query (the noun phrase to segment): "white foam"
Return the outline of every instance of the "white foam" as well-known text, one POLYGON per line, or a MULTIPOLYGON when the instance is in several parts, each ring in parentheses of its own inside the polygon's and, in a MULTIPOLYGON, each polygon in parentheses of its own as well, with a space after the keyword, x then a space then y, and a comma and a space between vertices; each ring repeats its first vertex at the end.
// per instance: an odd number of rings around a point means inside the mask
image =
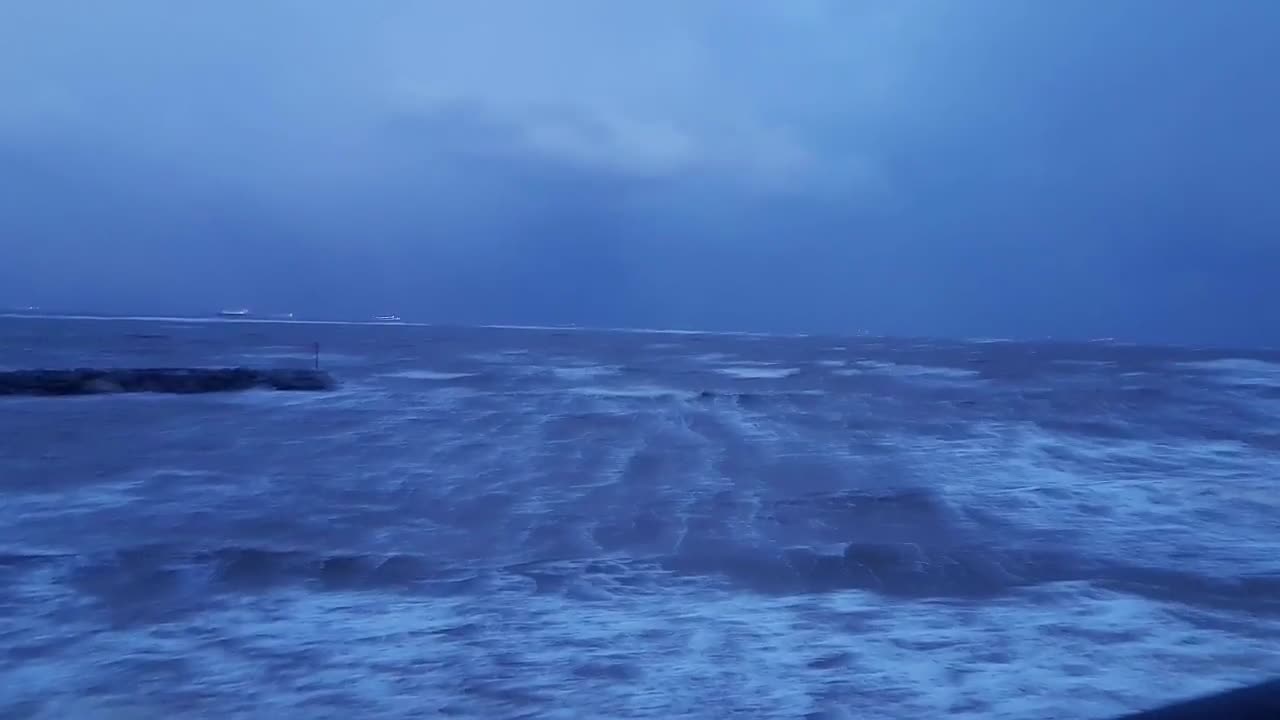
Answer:
POLYGON ((510 324, 485 324, 478 327, 489 329, 530 331, 567 331, 580 332, 588 329, 577 326, 532 325, 510 324))
POLYGON ((949 382, 964 381, 970 382, 979 378, 979 372, 971 370, 940 366, 929 366, 910 364, 899 364, 865 360, 854 362, 855 367, 841 370, 834 370, 833 374, 852 376, 868 373, 898 377, 922 381, 945 381, 949 382))
MULTIPOLYGON (((435 327, 434 323, 371 320, 361 321, 251 317, 201 317, 150 315, 118 316, 105 316, 86 314, 44 314, 0 313, 0 318, 13 319, 115 321, 131 321, 228 324, 232 323, 251 324, 331 325, 391 326, 398 327, 435 327)), ((773 338, 805 338, 810 336, 804 333, 770 333, 747 331, 725 331, 651 328, 566 326, 503 324, 482 324, 473 327, 488 329, 566 332, 597 332, 689 336, 713 336, 736 337, 755 340, 773 338)))
POLYGON ((1216 360, 1182 363, 1184 367, 1209 371, 1216 374, 1215 381, 1221 384, 1239 386, 1258 386, 1280 388, 1280 363, 1244 358, 1224 358, 1216 360))
MULTIPOLYGON (((226 357, 256 361, 286 361, 310 367, 316 358, 316 353, 312 351, 300 351, 291 352, 283 351, 238 353, 226 357)), ((361 356, 338 353, 327 353, 322 350, 319 354, 319 360, 322 367, 328 365, 358 365, 367 362, 367 358, 361 356)))
POLYGON ((1280 475, 1280 457, 1236 442, 1184 442, 1155 437, 1144 440, 1080 436, 1048 431, 1034 423, 995 423, 973 427, 974 436, 961 442, 942 442, 935 439, 902 437, 898 445, 921 463, 920 470, 946 486, 948 497, 962 506, 979 507, 1023 527, 1076 533, 1091 554, 1107 555, 1120 551, 1142 558, 1144 564, 1186 563, 1186 557, 1195 557, 1205 573, 1228 567, 1229 572, 1275 572, 1278 543, 1274 529, 1280 506, 1270 479, 1280 475))
POLYGON ((582 332, 601 332, 627 334, 693 336, 713 336, 734 337, 754 340, 772 338, 804 338, 810 335, 803 333, 771 333, 739 330, 735 331, 693 329, 663 328, 588 326, 571 325, 565 326, 502 324, 485 324, 477 327, 494 329, 533 331, 582 332))
POLYGON ((719 364, 733 361, 733 357, 728 354, 720 352, 710 352, 693 356, 690 359, 694 361, 706 364, 719 364))
POLYGON ((386 374, 385 377, 393 377, 407 379, 431 381, 442 381, 455 380, 474 376, 474 373, 454 372, 446 372, 423 369, 415 369, 386 374))
POLYGON ((552 368, 552 372, 561 379, 572 381, 583 381, 606 376, 617 374, 618 370, 616 367, 602 366, 571 366, 567 367, 558 367, 552 368))
MULTIPOLYGON (((383 402, 386 398, 374 388, 366 387, 348 381, 331 390, 307 392, 284 392, 263 388, 252 389, 240 392, 204 394, 192 397, 192 401, 230 405, 253 406, 267 408, 303 407, 311 405, 334 407, 346 406, 355 407, 383 402)), ((107 398, 147 397, 148 393, 130 393, 126 394, 95 396, 107 398)), ((166 397, 156 393, 156 399, 166 397)))
POLYGON ((568 389, 568 392, 581 395, 596 397, 632 399, 650 399, 673 398, 687 399, 696 396, 692 391, 656 386, 640 386, 618 387, 596 386, 579 386, 568 389))
POLYGON ((716 372, 739 379, 779 379, 789 377, 798 373, 799 368, 787 368, 760 366, 733 366, 729 367, 716 368, 716 372))
MULTIPOLYGON (((161 716, 172 698, 108 680, 121 669, 103 659, 179 659, 202 682, 197 714, 227 715, 244 706, 244 692, 264 688, 262 678, 297 673, 298 654, 320 646, 326 652, 309 654, 303 682, 274 683, 271 692, 255 694, 253 711, 272 715, 325 714, 333 700, 358 703, 366 717, 399 717, 422 712, 481 719, 509 714, 514 696, 525 713, 542 717, 856 717, 874 720, 944 716, 960 718, 1111 717, 1226 688, 1280 671, 1280 659, 1264 638, 1198 625, 1167 605, 1074 585, 1043 587, 984 606, 885 600, 858 591, 806 597, 773 597, 673 587, 668 592, 638 596, 614 593, 583 579, 578 599, 529 593, 529 582, 514 577, 480 597, 401 599, 366 593, 273 592, 227 607, 224 603, 191 618, 192 633, 96 632, 78 626, 75 652, 35 656, 12 672, 7 700, 41 702, 50 717, 161 716), (64 689, 92 682, 108 689, 100 693, 67 693, 64 689)), ((1247 625, 1275 633, 1276 621, 1258 618, 1247 625)))

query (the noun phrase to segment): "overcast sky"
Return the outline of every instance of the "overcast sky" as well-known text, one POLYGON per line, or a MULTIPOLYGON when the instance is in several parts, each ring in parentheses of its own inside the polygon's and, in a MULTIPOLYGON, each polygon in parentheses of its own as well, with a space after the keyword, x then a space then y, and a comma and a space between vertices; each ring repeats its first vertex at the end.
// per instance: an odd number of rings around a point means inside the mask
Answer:
POLYGON ((1280 344, 1280 3, 1272 0, 882 0, 362 0, 358 2, 223 0, 219 2, 18 0, 0 5, 0 304, 126 312, 206 312, 229 306, 320 315, 400 314, 407 319, 472 323, 519 323, 978 336, 1103 337, 1241 344, 1280 344))

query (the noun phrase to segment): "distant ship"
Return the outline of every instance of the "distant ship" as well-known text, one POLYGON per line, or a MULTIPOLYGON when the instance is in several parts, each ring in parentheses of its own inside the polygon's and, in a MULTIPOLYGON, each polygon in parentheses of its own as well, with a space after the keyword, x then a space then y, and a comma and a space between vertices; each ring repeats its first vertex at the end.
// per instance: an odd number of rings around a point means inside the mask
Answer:
POLYGON ((226 309, 219 311, 218 316, 230 318, 242 317, 246 317, 250 314, 248 309, 226 309))
POLYGON ((381 322, 400 322, 401 318, 396 315, 383 315, 381 316, 375 316, 374 320, 381 322))

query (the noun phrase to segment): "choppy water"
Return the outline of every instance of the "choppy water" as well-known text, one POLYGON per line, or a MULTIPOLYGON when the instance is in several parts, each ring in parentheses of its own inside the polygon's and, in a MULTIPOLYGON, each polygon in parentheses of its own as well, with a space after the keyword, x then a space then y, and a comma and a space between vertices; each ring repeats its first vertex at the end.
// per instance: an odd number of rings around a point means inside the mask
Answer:
POLYGON ((0 367, 308 365, 313 341, 343 385, 336 393, 0 399, 0 717, 523 717, 1096 718, 1280 674, 1280 356, 1096 344, 953 343, 675 334, 281 324, 0 320, 0 367))

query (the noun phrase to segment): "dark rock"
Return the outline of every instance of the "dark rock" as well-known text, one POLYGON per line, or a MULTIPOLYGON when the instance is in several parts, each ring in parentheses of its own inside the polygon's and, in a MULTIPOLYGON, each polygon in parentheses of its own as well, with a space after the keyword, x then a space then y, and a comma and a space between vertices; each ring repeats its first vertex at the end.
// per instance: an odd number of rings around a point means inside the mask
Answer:
POLYGON ((91 393, 115 393, 122 392, 124 388, 116 382, 99 377, 85 380, 82 386, 85 391, 91 393))
POLYGON ((187 394, 240 391, 257 388, 285 391, 319 391, 331 389, 337 385, 331 376, 321 371, 292 369, 276 370, 257 370, 248 368, 82 369, 71 370, 39 370, 0 372, 0 395, 61 396, 94 394, 143 392, 187 394))

